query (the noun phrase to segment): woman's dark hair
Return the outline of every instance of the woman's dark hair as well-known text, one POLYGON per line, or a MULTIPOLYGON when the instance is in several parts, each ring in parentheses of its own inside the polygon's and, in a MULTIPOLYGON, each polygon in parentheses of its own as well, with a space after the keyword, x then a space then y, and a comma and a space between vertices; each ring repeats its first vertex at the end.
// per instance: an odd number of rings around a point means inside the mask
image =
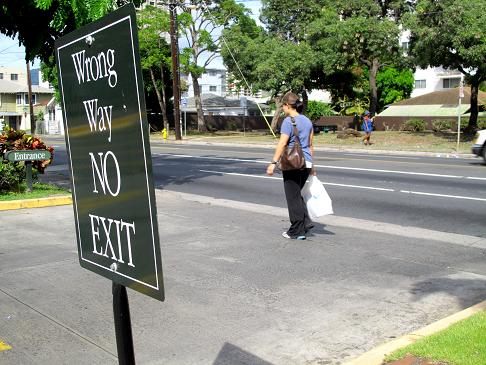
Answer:
POLYGON ((299 96, 291 92, 287 92, 283 97, 282 99, 282 103, 288 105, 299 113, 303 112, 303 103, 299 98, 299 96))

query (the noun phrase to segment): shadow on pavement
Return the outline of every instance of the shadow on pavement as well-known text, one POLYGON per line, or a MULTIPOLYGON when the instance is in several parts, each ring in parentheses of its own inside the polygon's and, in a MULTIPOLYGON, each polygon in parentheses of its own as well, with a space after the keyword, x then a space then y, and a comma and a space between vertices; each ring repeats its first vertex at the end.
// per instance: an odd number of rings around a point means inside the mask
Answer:
POLYGON ((455 297, 460 305, 465 308, 476 304, 486 299, 486 279, 465 279, 443 278, 433 278, 416 283, 410 291, 410 293, 414 295, 416 302, 430 295, 437 293, 444 293, 449 295, 455 297))
POLYGON ((250 353, 243 350, 236 346, 229 343, 225 343, 218 354, 217 358, 214 360, 213 365, 272 365, 271 363, 264 360, 250 353))

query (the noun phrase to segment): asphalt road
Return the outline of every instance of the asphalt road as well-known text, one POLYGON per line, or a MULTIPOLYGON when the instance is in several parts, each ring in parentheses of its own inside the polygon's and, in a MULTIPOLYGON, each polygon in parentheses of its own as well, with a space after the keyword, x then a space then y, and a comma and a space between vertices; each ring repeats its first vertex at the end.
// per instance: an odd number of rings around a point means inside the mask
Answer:
MULTIPOLYGON (((486 194, 481 187, 486 177, 486 168, 477 160, 317 152, 319 174, 333 198, 336 216, 324 217, 305 241, 286 240, 279 235, 288 225, 281 180, 264 176, 265 165, 272 155, 272 150, 188 145, 167 145, 152 143, 159 229, 167 301, 160 303, 134 291, 129 291, 136 356, 140 364, 338 365, 390 339, 403 335, 483 300, 485 296, 486 270, 484 264, 486 241, 473 236, 481 236, 480 222, 484 215, 486 194), (462 234, 443 234, 439 230, 462 234)), ((71 206, 0 212, 0 230, 6 239, 0 241, 0 340, 10 345, 12 349, 0 352, 0 364, 116 364, 110 281, 79 267, 71 206)), ((61 139, 51 139, 56 148, 55 161, 43 178, 67 179, 67 158, 61 139)))
MULTIPOLYGON (((333 200, 335 215, 430 229, 446 232, 486 237, 484 226, 486 219, 486 167, 480 159, 468 158, 438 157, 369 154, 365 153, 317 151, 315 160, 320 178, 333 200)), ((238 201, 285 207, 285 201, 280 174, 270 178, 265 175, 266 163, 272 158, 273 150, 268 148, 250 148, 204 145, 184 145, 152 143, 152 149, 155 184, 158 188, 238 201)), ((59 165, 67 171, 67 160, 63 140, 51 140, 56 147, 55 165, 59 165)))

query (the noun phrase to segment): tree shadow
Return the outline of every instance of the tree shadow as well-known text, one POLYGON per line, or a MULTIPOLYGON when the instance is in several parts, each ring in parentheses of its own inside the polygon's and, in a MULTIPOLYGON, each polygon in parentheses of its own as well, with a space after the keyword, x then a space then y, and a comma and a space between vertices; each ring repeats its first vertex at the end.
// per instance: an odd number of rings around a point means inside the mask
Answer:
POLYGON ((217 358, 214 360, 213 365, 272 365, 272 363, 266 361, 236 346, 229 343, 225 343, 218 354, 217 358))
POLYGON ((444 277, 446 278, 432 278, 416 283, 409 292, 414 295, 414 300, 417 301, 421 300, 428 296, 439 293, 444 293, 449 295, 455 297, 463 308, 471 306, 486 299, 486 279, 469 279, 459 278, 457 279, 444 277))

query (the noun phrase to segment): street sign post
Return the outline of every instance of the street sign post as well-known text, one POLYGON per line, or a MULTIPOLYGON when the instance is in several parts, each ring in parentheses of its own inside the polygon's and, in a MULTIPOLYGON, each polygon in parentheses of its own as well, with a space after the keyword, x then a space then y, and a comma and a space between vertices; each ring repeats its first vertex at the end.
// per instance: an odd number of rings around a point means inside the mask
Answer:
POLYGON ((122 337, 131 337, 128 303, 125 287, 129 287, 159 300, 164 300, 164 291, 150 148, 142 76, 140 65, 135 8, 131 3, 73 32, 56 41, 56 55, 65 129, 65 134, 72 184, 73 205, 80 265, 113 281, 113 302, 120 363, 131 363, 133 357, 122 337))
POLYGON ((50 151, 46 150, 17 150, 13 151, 9 151, 5 153, 4 158, 9 161, 13 162, 17 162, 24 161, 25 163, 26 175, 27 191, 31 192, 33 180, 32 179, 32 161, 39 161, 48 160, 52 157, 50 151))

